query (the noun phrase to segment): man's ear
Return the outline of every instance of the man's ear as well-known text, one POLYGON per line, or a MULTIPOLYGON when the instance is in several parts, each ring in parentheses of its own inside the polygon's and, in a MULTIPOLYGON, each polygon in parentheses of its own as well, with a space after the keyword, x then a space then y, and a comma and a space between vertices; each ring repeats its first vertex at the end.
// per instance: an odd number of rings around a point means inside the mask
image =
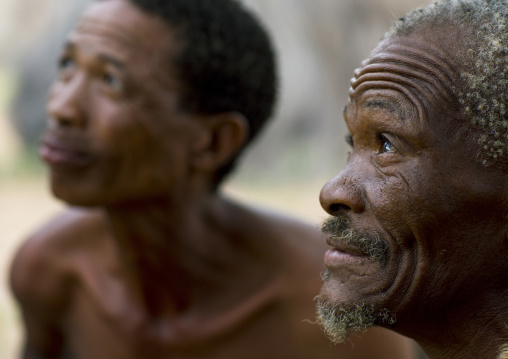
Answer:
POLYGON ((194 143, 193 150, 193 158, 192 163, 194 168, 209 171, 215 171, 230 161, 244 146, 247 140, 249 132, 249 128, 247 120, 242 114, 235 112, 229 112, 203 117, 202 119, 203 132, 199 139, 194 143))

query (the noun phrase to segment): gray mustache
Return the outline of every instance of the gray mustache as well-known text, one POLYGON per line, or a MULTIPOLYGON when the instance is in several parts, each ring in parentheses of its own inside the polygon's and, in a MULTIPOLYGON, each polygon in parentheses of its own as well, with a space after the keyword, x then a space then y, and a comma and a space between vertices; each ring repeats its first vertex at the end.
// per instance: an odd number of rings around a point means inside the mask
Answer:
POLYGON ((350 222, 346 216, 342 215, 338 215, 329 218, 323 222, 321 229, 323 233, 329 236, 332 242, 341 242, 353 247, 369 257, 384 264, 388 258, 388 245, 376 235, 368 234, 361 234, 352 228, 350 222))

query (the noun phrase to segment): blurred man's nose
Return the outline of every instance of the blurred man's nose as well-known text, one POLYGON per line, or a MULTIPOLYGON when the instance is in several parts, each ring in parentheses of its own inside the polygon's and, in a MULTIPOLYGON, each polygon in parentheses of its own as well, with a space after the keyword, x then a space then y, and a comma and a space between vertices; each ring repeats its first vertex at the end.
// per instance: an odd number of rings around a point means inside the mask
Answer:
POLYGON ((55 125, 63 127, 84 127, 86 124, 86 115, 84 105, 86 94, 86 79, 82 76, 77 75, 66 82, 59 81, 54 84, 50 92, 47 104, 47 109, 50 120, 55 125))
POLYGON ((354 164, 348 164, 338 175, 331 179, 325 184, 320 193, 320 202, 323 209, 331 215, 336 215, 347 212, 360 213, 364 211, 365 205, 358 179, 353 174, 354 164))

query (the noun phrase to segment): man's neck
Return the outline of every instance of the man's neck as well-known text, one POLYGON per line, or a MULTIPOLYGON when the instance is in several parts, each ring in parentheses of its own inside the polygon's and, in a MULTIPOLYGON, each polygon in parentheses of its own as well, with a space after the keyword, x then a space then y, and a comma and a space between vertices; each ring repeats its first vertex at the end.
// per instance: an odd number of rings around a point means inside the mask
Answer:
MULTIPOLYGON (((259 258, 255 258, 248 249, 252 243, 240 243, 244 240, 232 226, 239 226, 234 220, 235 207, 214 193, 197 201, 188 200, 183 203, 177 203, 166 200, 151 201, 107 209, 107 213, 118 248, 120 259, 131 284, 150 313, 154 315, 169 311, 176 315, 189 309, 201 306, 207 301, 210 306, 214 294, 223 295, 225 290, 240 286, 246 282, 242 280, 241 271, 253 267, 259 258)), ((262 282, 267 273, 259 273, 248 280, 250 286, 254 285, 253 281, 262 282)))
POLYGON ((474 359, 478 358, 493 359, 498 359, 504 345, 508 344, 508 294, 506 290, 504 293, 498 293, 484 296, 485 300, 477 307, 471 306, 459 316, 452 314, 450 309, 450 316, 445 315, 449 318, 458 318, 451 322, 442 321, 441 326, 437 325, 435 331, 429 329, 423 339, 414 336, 431 359, 474 359), (436 334, 442 333, 438 338, 436 334))

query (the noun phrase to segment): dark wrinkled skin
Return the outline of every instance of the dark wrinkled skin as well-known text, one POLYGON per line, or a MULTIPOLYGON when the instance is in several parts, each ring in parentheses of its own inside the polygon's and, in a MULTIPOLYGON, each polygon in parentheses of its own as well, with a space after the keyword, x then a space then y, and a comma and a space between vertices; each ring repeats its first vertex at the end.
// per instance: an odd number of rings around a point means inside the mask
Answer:
POLYGON ((404 37, 395 37, 382 42, 356 72, 351 82, 349 101, 345 114, 345 120, 352 136, 353 146, 345 168, 323 187, 320 198, 323 208, 331 215, 342 214, 347 216, 355 230, 376 235, 388 244, 388 261, 385 267, 374 261, 333 261, 336 250, 329 251, 325 258, 330 277, 322 286, 321 296, 330 302, 346 304, 365 303, 388 309, 396 315, 397 321, 393 329, 418 341, 431 358, 496 358, 501 346, 508 341, 508 258, 508 174, 505 166, 499 165, 486 168, 475 160, 476 147, 469 134, 460 128, 466 119, 462 119, 450 93, 453 85, 461 86, 458 77, 462 54, 458 39, 465 34, 455 29, 421 29, 404 37))
POLYGON ((32 235, 16 255, 11 272, 12 287, 21 307, 26 333, 26 343, 23 358, 135 359, 144 358, 344 358, 405 359, 410 357, 411 346, 409 340, 378 328, 344 345, 332 347, 318 327, 303 320, 315 318, 313 298, 319 292, 324 242, 316 229, 283 217, 246 208, 225 199, 214 191, 213 176, 244 144, 247 133, 245 118, 235 112, 210 116, 183 112, 178 105, 179 84, 167 60, 180 46, 166 25, 157 19, 142 13, 124 0, 107 0, 92 5, 70 36, 60 59, 60 74, 50 92, 48 103, 49 123, 41 145, 41 155, 49 167, 51 188, 55 196, 74 206, 32 235))

